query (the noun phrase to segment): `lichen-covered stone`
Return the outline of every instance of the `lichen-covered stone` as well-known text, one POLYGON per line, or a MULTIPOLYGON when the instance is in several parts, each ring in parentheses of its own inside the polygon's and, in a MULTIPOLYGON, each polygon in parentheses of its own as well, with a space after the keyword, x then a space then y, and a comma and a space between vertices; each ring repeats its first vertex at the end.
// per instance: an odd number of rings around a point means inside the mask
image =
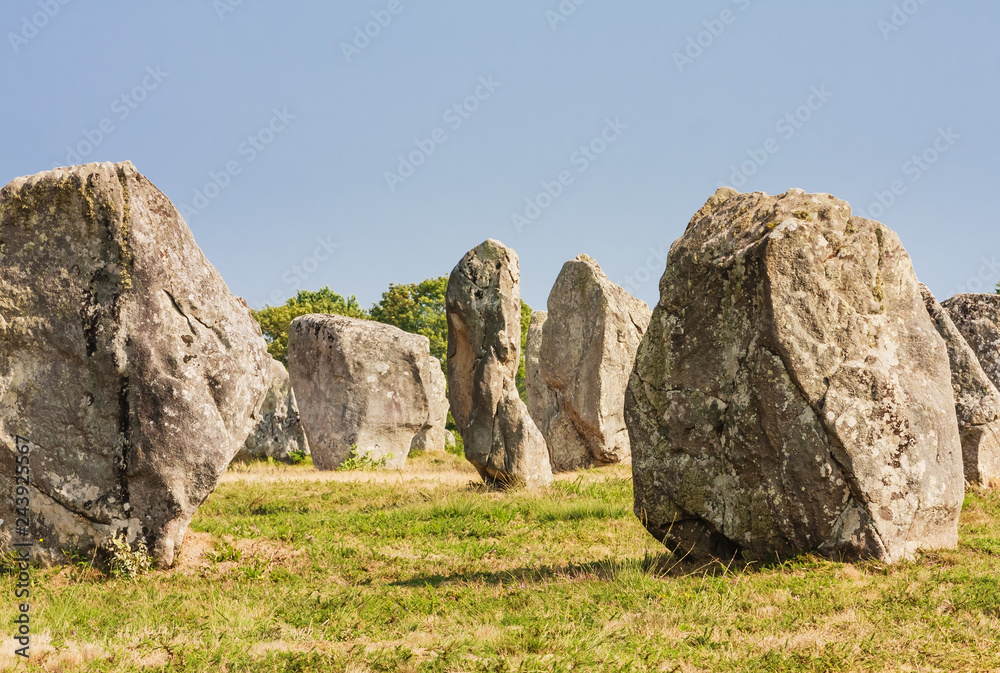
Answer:
POLYGON ((292 462, 295 454, 306 455, 310 453, 307 440, 299 418, 298 408, 288 373, 282 363, 272 358, 269 369, 269 384, 262 406, 254 415, 254 426, 237 456, 237 460, 272 459, 283 462, 292 462))
POLYGON ((475 466, 486 483, 501 486, 524 485, 532 487, 551 483, 552 475, 544 439, 519 396, 515 382, 520 356, 520 317, 519 268, 516 253, 496 240, 488 240, 467 253, 451 273, 446 294, 446 309, 448 321, 448 380, 451 411, 463 439, 466 458, 475 466))
POLYGON ((623 412, 625 391, 634 362, 636 350, 649 322, 651 312, 648 306, 608 279, 595 260, 585 254, 564 264, 548 297, 547 316, 535 329, 541 330, 539 353, 531 355, 538 362, 526 370, 530 409, 532 391, 540 400, 532 414, 545 436, 553 471, 566 471, 599 465, 628 462, 631 456, 623 412))
POLYGON ((920 288, 928 311, 938 331, 944 339, 948 350, 956 408, 961 437, 966 481, 970 484, 993 484, 1000 481, 1000 393, 983 370, 976 355, 952 320, 927 287, 921 284, 920 288))
POLYGON ((357 457, 366 457, 394 469, 402 469, 414 438, 427 423, 431 409, 427 384, 433 375, 432 365, 440 369, 438 361, 431 356, 427 337, 406 332, 388 324, 336 315, 312 314, 293 319, 289 333, 289 371, 315 467, 321 470, 335 470, 355 451, 357 457))
POLYGON ((1000 294, 959 294, 941 304, 976 355, 984 371, 994 386, 1000 389, 1000 294))
POLYGON ((424 382, 429 403, 429 415, 425 424, 413 439, 411 445, 411 450, 428 451, 444 451, 455 442, 450 431, 446 430, 447 417, 450 407, 447 396, 447 381, 439 360, 435 357, 431 357, 428 366, 429 375, 428 380, 424 382))
POLYGON ((911 556, 919 548, 954 547, 964 490, 962 456, 947 350, 924 306, 910 260, 895 233, 878 222, 850 216, 850 205, 829 195, 792 190, 778 197, 723 188, 692 218, 685 233, 671 248, 650 326, 638 350, 624 405, 632 446, 636 513, 652 534, 674 549, 697 556, 781 558, 813 550, 835 558, 873 557, 891 562, 911 556))
MULTIPOLYGON (((63 551, 93 552, 110 537, 123 530, 131 543, 144 542, 162 566, 171 564, 192 516, 214 487, 247 436, 253 414, 263 401, 269 357, 260 329, 244 301, 232 295, 216 270, 205 258, 173 204, 128 162, 61 168, 12 181, 0 193, 0 437, 0 491, 10 495, 14 473, 14 436, 21 435, 31 441, 31 515, 36 558, 50 563, 65 560, 63 551)), ((10 497, 0 498, 0 530, 11 530, 14 519, 10 497)))

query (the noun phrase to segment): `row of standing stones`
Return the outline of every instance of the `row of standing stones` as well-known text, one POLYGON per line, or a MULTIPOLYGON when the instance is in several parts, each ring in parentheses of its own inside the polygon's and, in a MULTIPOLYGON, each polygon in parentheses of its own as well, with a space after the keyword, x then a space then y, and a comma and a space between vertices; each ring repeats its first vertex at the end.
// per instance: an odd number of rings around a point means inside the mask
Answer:
MULTIPOLYGON (((532 314, 526 350, 527 406, 516 391, 521 326, 518 256, 492 239, 465 254, 448 279, 448 382, 425 337, 373 322, 328 315, 303 316, 291 323, 288 370, 269 357, 260 327, 201 252, 173 204, 128 162, 65 168, 13 180, 0 193, 0 490, 13 493, 18 462, 15 437, 31 446, 29 503, 36 559, 60 563, 68 550, 92 553, 119 531, 148 545, 160 565, 171 565, 191 519, 236 455, 284 458, 311 450, 316 468, 334 469, 355 452, 400 468, 410 450, 443 448, 449 408, 462 437, 467 458, 491 486, 546 485, 554 472, 632 461, 636 515, 668 548, 696 558, 774 559, 812 551, 841 559, 874 558, 892 562, 922 549, 954 546, 965 483, 990 485, 1000 476, 1000 296, 961 295, 941 304, 919 283, 897 235, 878 222, 851 216, 847 202, 794 189, 778 197, 721 188, 693 218, 670 252, 654 311, 607 279, 595 261, 584 254, 562 267, 545 310, 532 314)), ((0 498, 0 552, 16 542, 19 500, 0 498)))

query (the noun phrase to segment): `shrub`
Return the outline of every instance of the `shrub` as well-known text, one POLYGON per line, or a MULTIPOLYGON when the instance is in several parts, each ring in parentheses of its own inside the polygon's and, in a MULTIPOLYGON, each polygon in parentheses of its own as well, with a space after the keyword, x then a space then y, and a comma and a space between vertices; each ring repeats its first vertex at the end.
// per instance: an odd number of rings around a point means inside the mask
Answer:
POLYGON ((104 546, 110 555, 109 564, 109 571, 112 576, 133 579, 151 570, 152 563, 145 543, 141 540, 137 542, 134 549, 128 542, 124 531, 118 531, 105 542, 104 546))

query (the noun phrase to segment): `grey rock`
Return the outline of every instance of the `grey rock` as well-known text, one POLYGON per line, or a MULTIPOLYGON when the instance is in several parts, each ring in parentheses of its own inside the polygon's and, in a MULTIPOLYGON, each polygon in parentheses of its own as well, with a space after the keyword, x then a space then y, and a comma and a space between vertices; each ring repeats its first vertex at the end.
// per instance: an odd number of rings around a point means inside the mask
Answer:
POLYGON ((992 294, 959 294, 941 304, 976 355, 984 371, 994 386, 1000 389, 1000 295, 992 294))
MULTIPOLYGON (((548 315, 547 311, 537 310, 531 314, 526 341, 525 352, 525 376, 526 404, 533 420, 543 436, 547 435, 550 422, 557 412, 557 400, 555 394, 542 378, 540 358, 544 328, 548 315)), ((550 450, 550 463, 552 458, 550 450)))
POLYGON ((523 485, 533 487, 551 483, 552 475, 544 439, 519 396, 515 382, 520 359, 520 317, 519 268, 516 253, 496 240, 488 240, 466 254, 450 275, 446 296, 448 324, 448 379, 451 411, 463 439, 466 458, 475 466, 486 483, 499 486, 523 485))
POLYGON ((626 396, 625 413, 631 439, 636 512, 651 533, 675 550, 706 556, 770 559, 813 551, 835 558, 871 557, 890 562, 909 557, 919 548, 954 547, 964 491, 962 455, 947 349, 925 309, 912 265, 896 234, 880 223, 850 215, 850 205, 829 195, 792 190, 777 197, 722 188, 705 204, 671 248, 650 326, 640 346, 626 396))
POLYGON ((289 370, 315 467, 321 470, 332 470, 340 467, 356 446, 356 455, 378 462, 384 459, 386 468, 401 469, 404 464, 414 438, 427 423, 430 413, 427 385, 433 373, 432 364, 440 370, 440 365, 430 354, 428 339, 379 322, 334 315, 313 314, 297 318, 291 323, 289 335, 289 370))
POLYGON ((927 287, 921 284, 920 288, 929 313, 937 329, 947 345, 962 446, 966 482, 970 484, 993 484, 1000 480, 1000 393, 984 372, 976 355, 942 306, 927 287))
POLYGON ((429 405, 429 416, 424 425, 413 439, 411 445, 411 450, 430 451, 442 451, 447 450, 449 437, 454 445, 454 438, 446 428, 447 416, 450 407, 447 396, 447 381, 439 360, 432 356, 428 364, 429 379, 424 381, 429 405))
POLYGON ((300 421, 298 409, 288 373, 282 363, 272 358, 269 369, 269 385, 261 408, 254 416, 255 425, 237 455, 236 460, 257 460, 269 458, 286 463, 293 462, 293 454, 310 455, 308 443, 300 421))
MULTIPOLYGON (((63 550, 93 551, 122 531, 131 543, 144 542, 160 565, 171 565, 193 514, 214 488, 245 439, 264 396, 269 358, 261 331, 244 301, 232 295, 214 267, 207 261, 174 205, 129 162, 61 168, 12 181, 0 193, 0 414, 4 447, 0 452, 0 491, 12 493, 15 434, 27 438, 32 446, 30 499, 36 559, 46 562, 64 561, 63 550)), ((10 498, 0 499, 0 530, 11 530, 14 519, 10 498)))
POLYGON ((647 305, 608 279, 595 260, 585 254, 564 264, 549 295, 547 317, 537 328, 542 332, 536 366, 527 371, 530 408, 532 389, 540 402, 532 414, 545 436, 553 471, 566 471, 599 465, 629 462, 631 458, 629 441, 623 414, 625 392, 639 343, 649 323, 651 311, 647 305))

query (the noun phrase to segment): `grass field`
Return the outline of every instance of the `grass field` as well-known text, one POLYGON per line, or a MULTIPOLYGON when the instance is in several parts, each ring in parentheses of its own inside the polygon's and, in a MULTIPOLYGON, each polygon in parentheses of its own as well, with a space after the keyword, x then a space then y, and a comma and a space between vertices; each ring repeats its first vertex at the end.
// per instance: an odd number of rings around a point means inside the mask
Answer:
MULTIPOLYGON (((9 638, 0 654, 0 667, 37 671, 741 671, 979 671, 1000 669, 1000 496, 972 491, 965 502, 959 550, 924 554, 915 561, 888 567, 872 562, 848 566, 808 556, 769 567, 688 567, 669 557, 633 516, 629 468, 612 468, 570 475, 543 492, 481 492, 473 469, 453 455, 429 454, 412 459, 403 472, 317 473, 306 467, 235 466, 192 523, 177 565, 130 580, 109 578, 86 565, 34 570, 32 664, 15 662, 9 638)), ((4 575, 0 619, 9 626, 14 613, 13 578, 4 575)))

